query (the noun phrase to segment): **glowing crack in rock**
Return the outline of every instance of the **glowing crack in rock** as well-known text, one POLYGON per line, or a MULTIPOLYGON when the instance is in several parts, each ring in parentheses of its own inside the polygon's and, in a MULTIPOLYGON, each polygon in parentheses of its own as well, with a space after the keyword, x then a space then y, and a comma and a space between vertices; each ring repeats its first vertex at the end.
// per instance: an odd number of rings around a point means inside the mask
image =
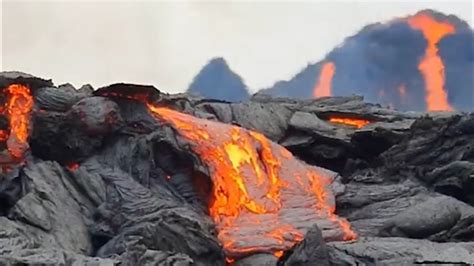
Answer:
POLYGON ((358 128, 358 129, 363 127, 373 122, 370 121, 365 119, 352 118, 342 117, 336 117, 334 116, 329 118, 329 122, 339 124, 341 124, 358 128))

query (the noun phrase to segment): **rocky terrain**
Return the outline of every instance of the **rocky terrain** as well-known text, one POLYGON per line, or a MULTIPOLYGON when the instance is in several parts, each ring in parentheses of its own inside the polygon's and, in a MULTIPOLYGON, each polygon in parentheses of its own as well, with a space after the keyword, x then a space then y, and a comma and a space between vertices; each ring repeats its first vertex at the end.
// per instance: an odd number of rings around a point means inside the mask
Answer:
POLYGON ((349 265, 474 264, 474 114, 457 112, 401 112, 366 103, 361 97, 329 97, 316 100, 294 100, 257 94, 248 101, 235 103, 191 97, 184 94, 168 95, 151 86, 128 84, 115 84, 95 90, 87 85, 77 89, 67 84, 56 87, 51 81, 16 72, 2 72, 0 78, 3 104, 0 129, 8 133, 2 140, 0 187, 0 264, 5 265, 349 265), (245 178, 247 191, 235 202, 254 211, 245 211, 243 207, 235 220, 224 220, 235 205, 230 200, 234 182, 227 188, 220 182, 228 176, 245 178), (224 143, 242 144, 243 139, 256 158, 235 162, 208 155, 222 152, 224 143), (26 117, 15 125, 12 84, 27 87, 35 104, 15 117, 26 117), (278 180, 271 179, 270 191, 277 186, 279 204, 275 211, 259 210, 260 202, 271 210, 273 199, 266 199, 259 189, 259 171, 265 171, 264 176, 278 176, 278 180), (14 125, 27 130, 29 136, 25 142, 13 133, 14 125), (221 188, 228 201, 220 207, 217 188, 221 188), (235 174, 236 166, 256 164, 235 174), (220 172, 224 166, 229 166, 230 171, 220 172), (279 230, 269 231, 273 225, 279 230))

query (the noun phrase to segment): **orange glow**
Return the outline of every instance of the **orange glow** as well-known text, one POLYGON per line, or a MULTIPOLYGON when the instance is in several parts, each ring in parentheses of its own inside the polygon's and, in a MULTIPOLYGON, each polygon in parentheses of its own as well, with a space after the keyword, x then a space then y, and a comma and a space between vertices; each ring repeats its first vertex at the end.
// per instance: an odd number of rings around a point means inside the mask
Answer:
POLYGON ((8 139, 9 133, 5 130, 0 130, 0 141, 6 141, 8 139))
POLYGON ((313 90, 313 96, 316 98, 331 96, 332 94, 331 85, 333 77, 335 73, 335 64, 332 62, 326 62, 322 67, 318 81, 316 85, 313 90))
POLYGON ((310 202, 309 214, 313 219, 324 218, 343 230, 344 234, 340 240, 356 239, 356 235, 350 228, 349 222, 334 215, 335 207, 332 194, 328 187, 332 181, 328 176, 294 158, 288 150, 272 142, 261 134, 235 126, 198 118, 166 108, 148 104, 149 111, 157 119, 173 126, 183 138, 190 142, 191 148, 207 166, 213 183, 212 197, 209 208, 210 214, 217 226, 219 239, 223 245, 229 261, 236 257, 255 252, 270 252, 277 256, 290 247, 303 239, 306 228, 299 228, 286 220, 299 219, 294 215, 290 218, 284 216, 291 210, 301 211, 302 203, 298 200, 293 200, 294 196, 300 197, 310 202), (256 238, 254 234, 243 236, 238 229, 244 226, 243 232, 255 230, 268 241, 268 246, 241 246, 245 239, 256 238))
POLYGON ((285 253, 282 251, 276 251, 275 253, 274 251, 274 256, 278 258, 279 258, 285 253))
POLYGON ((335 216, 334 196, 331 191, 332 176, 317 167, 310 166, 296 159, 287 149, 272 142, 259 133, 235 126, 195 117, 147 102, 142 96, 128 95, 121 95, 121 92, 114 92, 111 96, 137 100, 146 103, 150 114, 158 120, 170 125, 190 144, 189 148, 195 153, 206 166, 213 184, 209 207, 209 212, 216 225, 219 239, 223 246, 228 264, 233 263, 236 258, 254 253, 264 252, 273 254, 277 256, 302 240, 308 227, 318 220, 324 223, 324 227, 339 228, 343 233, 334 237, 339 240, 351 240, 357 237, 346 220, 335 216), (261 242, 255 242, 255 237, 260 238, 261 242))
POLYGON ((401 98, 404 99, 406 95, 406 88, 403 84, 401 85, 400 85, 397 89, 401 98))
POLYGON ((426 13, 422 13, 409 18, 408 22, 411 27, 422 32, 427 42, 427 46, 424 57, 419 64, 418 67, 424 78, 425 82, 426 98, 425 97, 428 111, 443 110, 447 111, 452 110, 452 108, 449 103, 447 94, 444 88, 445 82, 444 65, 442 60, 438 53, 437 45, 440 40, 447 35, 455 32, 455 27, 447 22, 441 22, 436 20, 426 13))
POLYGON ((71 171, 76 171, 80 166, 81 165, 75 162, 73 162, 68 164, 67 163, 67 168, 71 171))
POLYGON ((226 264, 229 265, 234 263, 236 261, 234 259, 226 257, 225 260, 226 260, 226 264))
POLYGON ((13 157, 20 158, 23 156, 24 149, 28 146, 27 139, 28 141, 30 114, 34 103, 29 88, 23 85, 13 84, 6 89, 8 96, 8 100, 6 104, 6 111, 9 119, 10 133, 7 144, 8 150, 13 157))
POLYGON ((371 123, 371 121, 363 119, 351 118, 334 117, 331 117, 330 116, 329 121, 333 123, 342 124, 355 127, 357 128, 361 128, 371 123))

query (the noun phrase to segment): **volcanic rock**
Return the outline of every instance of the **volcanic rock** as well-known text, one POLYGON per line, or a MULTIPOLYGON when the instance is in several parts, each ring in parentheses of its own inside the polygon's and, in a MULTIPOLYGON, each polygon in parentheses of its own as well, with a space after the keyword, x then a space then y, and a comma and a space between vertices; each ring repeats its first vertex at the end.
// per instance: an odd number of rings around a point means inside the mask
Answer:
MULTIPOLYGON (((297 100, 256 95, 245 103, 232 103, 189 96, 164 94, 150 86, 122 84, 108 86, 92 93, 88 87, 79 92, 67 86, 54 87, 52 83, 29 75, 22 76, 1 73, 4 86, 18 83, 30 86, 34 102, 28 128, 27 151, 14 161, 0 163, 0 264, 125 265, 226 265, 277 265, 413 264, 418 263, 473 264, 474 210, 472 196, 474 166, 474 114, 455 112, 422 113, 398 111, 367 103, 360 97, 331 97, 314 100, 297 100), (246 199, 230 204, 223 199, 246 199), (229 152, 246 156, 230 157, 229 152)), ((6 133, 0 147, 5 148, 9 137, 11 116, 6 112, 0 125, 6 133)))
POLYGON ((0 88, 4 89, 12 84, 23 84, 29 86, 33 90, 40 88, 53 87, 53 84, 51 80, 47 80, 40 78, 34 76, 26 73, 15 71, 5 71, 0 73, 0 88))
POLYGON ((276 257, 270 254, 257 254, 247 257, 243 258, 237 261, 233 266, 250 266, 255 265, 268 266, 272 266, 276 265, 277 261, 276 257))
POLYGON ((315 226, 309 230, 305 236, 304 240, 299 243, 285 254, 279 261, 278 264, 280 266, 284 265, 286 266, 309 265, 320 265, 325 266, 329 264, 328 250, 322 236, 320 229, 316 226, 315 226))
POLYGON ((36 248, 32 249, 20 249, 12 251, 10 254, 4 255, 0 255, 0 263, 3 265, 74 265, 97 266, 108 266, 117 265, 119 261, 118 260, 84 256, 84 255, 73 253, 69 251, 60 249, 43 249, 36 248))
POLYGON ((336 242, 328 244, 330 265, 376 265, 378 264, 389 265, 438 264, 460 264, 469 265, 474 263, 474 245, 472 242, 466 243, 437 243, 426 240, 418 240, 403 238, 362 238, 355 242, 350 242, 346 243, 336 242))

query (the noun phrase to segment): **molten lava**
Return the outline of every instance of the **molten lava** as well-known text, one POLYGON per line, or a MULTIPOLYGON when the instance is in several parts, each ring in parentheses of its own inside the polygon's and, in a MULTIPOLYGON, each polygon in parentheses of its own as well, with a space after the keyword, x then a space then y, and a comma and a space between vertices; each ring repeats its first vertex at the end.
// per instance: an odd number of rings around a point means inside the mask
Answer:
POLYGON ((7 146, 8 151, 12 157, 18 159, 22 157, 28 146, 30 116, 34 103, 33 98, 28 87, 20 84, 13 84, 6 88, 7 100, 4 110, 9 120, 9 124, 10 130, 9 134, 2 132, 2 139, 8 135, 7 146))
POLYGON ((70 163, 69 163, 66 165, 69 170, 72 171, 76 171, 78 168, 79 170, 80 164, 76 162, 72 162, 70 163))
POLYGON ((336 117, 334 116, 329 118, 329 121, 333 123, 341 124, 351 126, 358 128, 361 128, 373 122, 363 119, 354 118, 340 117, 336 117))
POLYGON ((316 85, 313 90, 313 96, 316 98, 331 96, 332 94, 331 86, 333 77, 335 73, 335 64, 332 62, 326 62, 322 67, 318 81, 316 85))
POLYGON ((418 67, 423 76, 425 81, 426 99, 427 109, 430 111, 453 110, 449 103, 447 94, 444 88, 445 81, 444 66, 442 59, 438 54, 438 50, 437 45, 440 40, 447 35, 455 32, 455 27, 448 22, 441 22, 436 20, 428 14, 424 13, 420 13, 408 19, 408 22, 411 27, 422 32, 427 42, 427 46, 425 54, 418 67))
POLYGON ((334 197, 329 186, 335 176, 323 169, 307 165, 293 157, 289 151, 269 140, 261 134, 235 126, 198 118, 148 103, 149 112, 156 118, 169 124, 176 129, 181 136, 191 144, 192 151, 197 154, 208 168, 213 184, 213 191, 209 209, 211 215, 217 226, 219 238, 229 259, 235 258, 258 252, 265 252, 280 256, 282 252, 303 239, 304 234, 315 222, 327 234, 326 238, 336 240, 349 240, 357 238, 347 221, 334 215, 335 208, 334 197))

